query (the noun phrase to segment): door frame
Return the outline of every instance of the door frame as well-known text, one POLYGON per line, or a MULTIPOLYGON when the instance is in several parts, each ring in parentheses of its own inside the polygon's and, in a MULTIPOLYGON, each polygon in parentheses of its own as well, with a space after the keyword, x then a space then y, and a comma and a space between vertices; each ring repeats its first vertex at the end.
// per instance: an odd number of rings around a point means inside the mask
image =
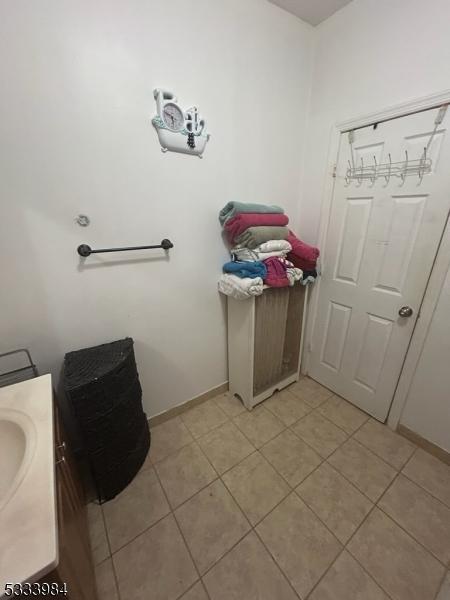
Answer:
MULTIPOLYGON (((435 307, 437 303, 450 261, 450 229, 450 223, 448 219, 444 225, 441 239, 419 311, 419 315, 414 328, 387 418, 387 425, 395 430, 398 426, 403 409, 431 322, 435 307)), ((439 107, 444 104, 450 104, 450 89, 398 104, 358 117, 339 122, 332 126, 330 133, 327 157, 327 166, 321 198, 321 205, 319 229, 319 248, 324 249, 334 193, 336 163, 341 135, 353 129, 364 127, 375 123, 402 117, 419 112, 439 107)), ((303 374, 307 374, 312 350, 312 338, 317 315, 320 286, 320 276, 317 283, 313 285, 310 294, 308 316, 306 327, 304 349, 304 361, 301 369, 303 374)), ((326 261, 326 256, 321 257, 326 261)))

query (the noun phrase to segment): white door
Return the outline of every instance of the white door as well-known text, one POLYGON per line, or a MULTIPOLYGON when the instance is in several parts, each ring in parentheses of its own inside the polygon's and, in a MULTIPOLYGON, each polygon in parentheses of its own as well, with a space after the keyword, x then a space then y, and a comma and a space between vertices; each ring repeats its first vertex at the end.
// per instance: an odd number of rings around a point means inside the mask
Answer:
MULTIPOLYGON (((380 178, 373 183, 368 180, 346 184, 344 175, 351 156, 348 134, 341 135, 336 181, 325 246, 322 250, 322 274, 319 285, 318 307, 312 341, 309 375, 381 421, 385 421, 391 403, 450 207, 450 139, 446 131, 449 120, 449 111, 437 129, 427 153, 432 160, 432 171, 420 181, 418 176, 407 176, 404 182, 398 177, 380 178), (411 316, 399 316, 401 307, 412 308, 411 316)), ((406 150, 410 160, 420 158, 433 130, 438 109, 434 109, 354 131, 353 153, 355 164, 373 165, 375 155, 378 164, 388 162, 389 152, 393 162, 404 160, 406 150)))

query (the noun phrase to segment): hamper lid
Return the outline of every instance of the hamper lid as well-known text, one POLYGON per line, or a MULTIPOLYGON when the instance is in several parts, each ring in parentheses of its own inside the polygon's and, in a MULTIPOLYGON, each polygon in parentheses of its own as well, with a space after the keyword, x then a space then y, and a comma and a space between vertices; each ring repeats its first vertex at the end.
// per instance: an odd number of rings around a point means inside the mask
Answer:
POLYGON ((103 344, 66 353, 64 359, 64 378, 66 390, 69 391, 81 386, 85 385, 101 377, 110 372, 120 365, 133 350, 133 346, 134 342, 132 338, 128 337, 123 339, 103 344))

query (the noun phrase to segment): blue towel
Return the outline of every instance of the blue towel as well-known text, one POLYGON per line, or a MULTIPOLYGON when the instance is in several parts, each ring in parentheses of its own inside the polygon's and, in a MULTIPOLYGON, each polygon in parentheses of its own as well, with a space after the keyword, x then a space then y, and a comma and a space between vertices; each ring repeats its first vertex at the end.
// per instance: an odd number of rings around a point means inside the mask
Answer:
POLYGON ((265 265, 262 261, 236 261, 232 262, 228 262, 224 264, 223 269, 224 273, 230 273, 242 278, 255 278, 260 277, 264 279, 267 274, 267 269, 265 265))

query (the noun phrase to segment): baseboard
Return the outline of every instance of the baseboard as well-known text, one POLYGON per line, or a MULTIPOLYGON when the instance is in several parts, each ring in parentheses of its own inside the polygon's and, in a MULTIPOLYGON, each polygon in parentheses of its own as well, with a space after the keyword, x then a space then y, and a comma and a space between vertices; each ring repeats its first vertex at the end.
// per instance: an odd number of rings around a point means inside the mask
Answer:
POLYGON ((220 394, 226 393, 228 390, 228 381, 227 381, 214 388, 211 389, 185 402, 159 414, 149 418, 148 421, 150 427, 154 427, 178 415, 183 413, 192 408, 199 405, 208 400, 220 394))
POLYGON ((450 465, 450 453, 444 450, 438 446, 422 437, 415 432, 400 424, 399 424, 397 428, 397 432, 404 437, 408 439, 413 442, 424 450, 435 456, 442 461, 449 465, 450 465))

